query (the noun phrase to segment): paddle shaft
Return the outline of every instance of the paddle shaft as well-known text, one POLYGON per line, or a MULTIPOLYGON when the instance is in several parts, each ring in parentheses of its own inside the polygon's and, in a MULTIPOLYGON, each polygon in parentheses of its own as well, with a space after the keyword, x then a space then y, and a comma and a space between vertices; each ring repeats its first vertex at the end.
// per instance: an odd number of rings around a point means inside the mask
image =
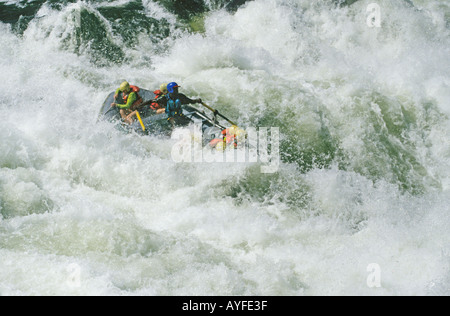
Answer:
POLYGON ((109 107, 111 108, 107 110, 109 111, 106 111, 103 115, 109 114, 108 113, 112 110, 116 108, 114 107, 109 107))
POLYGON ((146 129, 144 124, 143 123, 143 122, 139 113, 139 111, 136 111, 136 115, 143 131, 145 132, 146 129))
POLYGON ((230 120, 226 117, 221 114, 216 110, 212 108, 206 104, 202 102, 202 105, 209 109, 210 110, 216 115, 218 115, 227 121, 231 124, 235 126, 237 126, 237 124, 236 124, 230 120))

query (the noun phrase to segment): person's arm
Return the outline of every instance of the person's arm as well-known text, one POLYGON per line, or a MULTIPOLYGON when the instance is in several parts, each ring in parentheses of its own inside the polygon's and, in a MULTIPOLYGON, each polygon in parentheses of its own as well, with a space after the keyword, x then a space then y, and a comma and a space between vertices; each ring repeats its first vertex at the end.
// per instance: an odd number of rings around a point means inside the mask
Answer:
POLYGON ((150 100, 149 100, 141 104, 143 105, 140 106, 150 105, 154 103, 156 103, 160 106, 158 107, 165 107, 165 106, 167 102, 167 98, 166 100, 165 96, 161 96, 154 99, 150 100))
POLYGON ((202 103, 202 100, 200 99, 196 99, 194 100, 189 98, 185 95, 183 94, 179 94, 179 98, 182 104, 191 104, 202 103))
POLYGON ((144 106, 152 104, 154 101, 155 100, 149 100, 144 102, 140 105, 143 106, 144 106))
POLYGON ((165 108, 167 104, 167 100, 166 96, 163 95, 155 99, 155 102, 159 104, 160 107, 165 108))
POLYGON ((133 92, 128 96, 127 103, 125 104, 120 104, 116 103, 116 106, 121 109, 130 109, 133 104, 137 99, 137 96, 135 92, 133 92))
POLYGON ((118 88, 115 93, 114 98, 114 100, 116 100, 120 92, 120 88, 118 88))
POLYGON ((117 89, 114 95, 113 102, 111 105, 112 107, 116 106, 117 100, 117 98, 120 92, 120 89, 117 89))

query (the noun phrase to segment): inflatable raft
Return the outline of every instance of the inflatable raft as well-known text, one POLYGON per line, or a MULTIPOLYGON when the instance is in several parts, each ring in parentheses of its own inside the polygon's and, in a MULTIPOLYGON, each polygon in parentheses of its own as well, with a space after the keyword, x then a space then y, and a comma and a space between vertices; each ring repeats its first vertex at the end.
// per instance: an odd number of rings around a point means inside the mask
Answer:
MULTIPOLYGON (((100 110, 99 116, 99 120, 108 121, 114 123, 119 128, 127 132, 134 132, 141 135, 153 135, 157 136, 170 137, 174 129, 172 125, 169 121, 167 113, 158 114, 148 106, 144 106, 138 110, 138 119, 134 121, 131 125, 123 122, 117 107, 110 107, 114 100, 115 92, 111 92, 104 102, 100 110)), ((203 145, 208 145, 221 148, 222 142, 229 143, 232 139, 228 132, 231 129, 218 122, 217 117, 218 115, 224 118, 221 114, 204 104, 205 107, 213 112, 213 116, 207 115, 203 110, 190 105, 182 105, 183 114, 181 119, 177 119, 175 127, 181 127, 196 126, 201 128, 203 145)), ((140 89, 139 94, 142 98, 144 102, 156 99, 156 96, 151 90, 140 89)))

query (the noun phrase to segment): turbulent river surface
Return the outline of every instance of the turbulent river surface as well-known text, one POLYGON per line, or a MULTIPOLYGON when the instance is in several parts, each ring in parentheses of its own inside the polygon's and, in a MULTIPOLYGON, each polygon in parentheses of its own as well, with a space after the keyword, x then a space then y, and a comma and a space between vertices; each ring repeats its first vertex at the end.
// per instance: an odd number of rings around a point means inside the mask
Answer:
POLYGON ((201 0, 32 1, 0 0, 0 71, 2 76, 0 106, 0 295, 172 295, 259 295, 282 296, 347 295, 450 295, 450 9, 448 0, 393 0, 349 1, 265 0, 243 1, 201 0), (103 102, 124 80, 149 90, 155 90, 163 83, 177 81, 183 94, 201 99, 245 129, 275 128, 279 130, 279 166, 273 173, 262 173, 262 162, 218 163, 173 161, 174 139, 125 133, 110 123, 96 120, 103 102))

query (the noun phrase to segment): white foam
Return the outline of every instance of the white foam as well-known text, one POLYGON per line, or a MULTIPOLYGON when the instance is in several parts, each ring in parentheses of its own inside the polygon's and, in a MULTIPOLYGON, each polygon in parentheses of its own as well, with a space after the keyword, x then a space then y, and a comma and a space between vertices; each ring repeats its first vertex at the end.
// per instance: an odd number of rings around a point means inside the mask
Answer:
MULTIPOLYGON (((138 48, 124 52, 131 62, 119 66, 97 67, 90 63, 87 50, 78 55, 60 43, 73 37, 77 13, 82 8, 99 15, 98 5, 123 5, 126 1, 98 4, 72 3, 60 11, 44 6, 21 37, 4 24, 0 24, 0 70, 5 79, 1 91, 13 91, 0 99, 2 137, 0 151, 0 295, 10 295, 410 295, 448 294, 449 220, 448 214, 450 179, 449 124, 448 39, 439 3, 421 2, 422 10, 381 0, 383 24, 380 30, 366 26, 366 6, 373 1, 359 1, 350 7, 336 8, 325 3, 299 0, 251 1, 233 14, 220 9, 205 15, 205 33, 199 35, 180 30, 166 41, 168 50, 161 54, 138 48), (181 91, 191 97, 199 97, 242 125, 281 123, 282 140, 296 140, 281 151, 294 162, 283 162, 277 175, 260 175, 254 164, 176 164, 171 158, 172 141, 122 134, 108 124, 95 124, 99 109, 107 95, 124 79, 150 90, 167 81, 179 81, 181 91), (327 146, 336 146, 332 162, 322 168, 317 155, 318 167, 306 167, 308 155, 327 146), (381 288, 370 288, 367 283, 372 262, 381 268, 381 288), (425 188, 420 194, 407 185, 425 188)), ((147 16, 175 23, 175 17, 157 3, 143 1, 147 16)), ((152 47, 152 38, 140 36, 141 47, 152 47)), ((119 43, 110 24, 106 26, 114 43, 119 43)))

